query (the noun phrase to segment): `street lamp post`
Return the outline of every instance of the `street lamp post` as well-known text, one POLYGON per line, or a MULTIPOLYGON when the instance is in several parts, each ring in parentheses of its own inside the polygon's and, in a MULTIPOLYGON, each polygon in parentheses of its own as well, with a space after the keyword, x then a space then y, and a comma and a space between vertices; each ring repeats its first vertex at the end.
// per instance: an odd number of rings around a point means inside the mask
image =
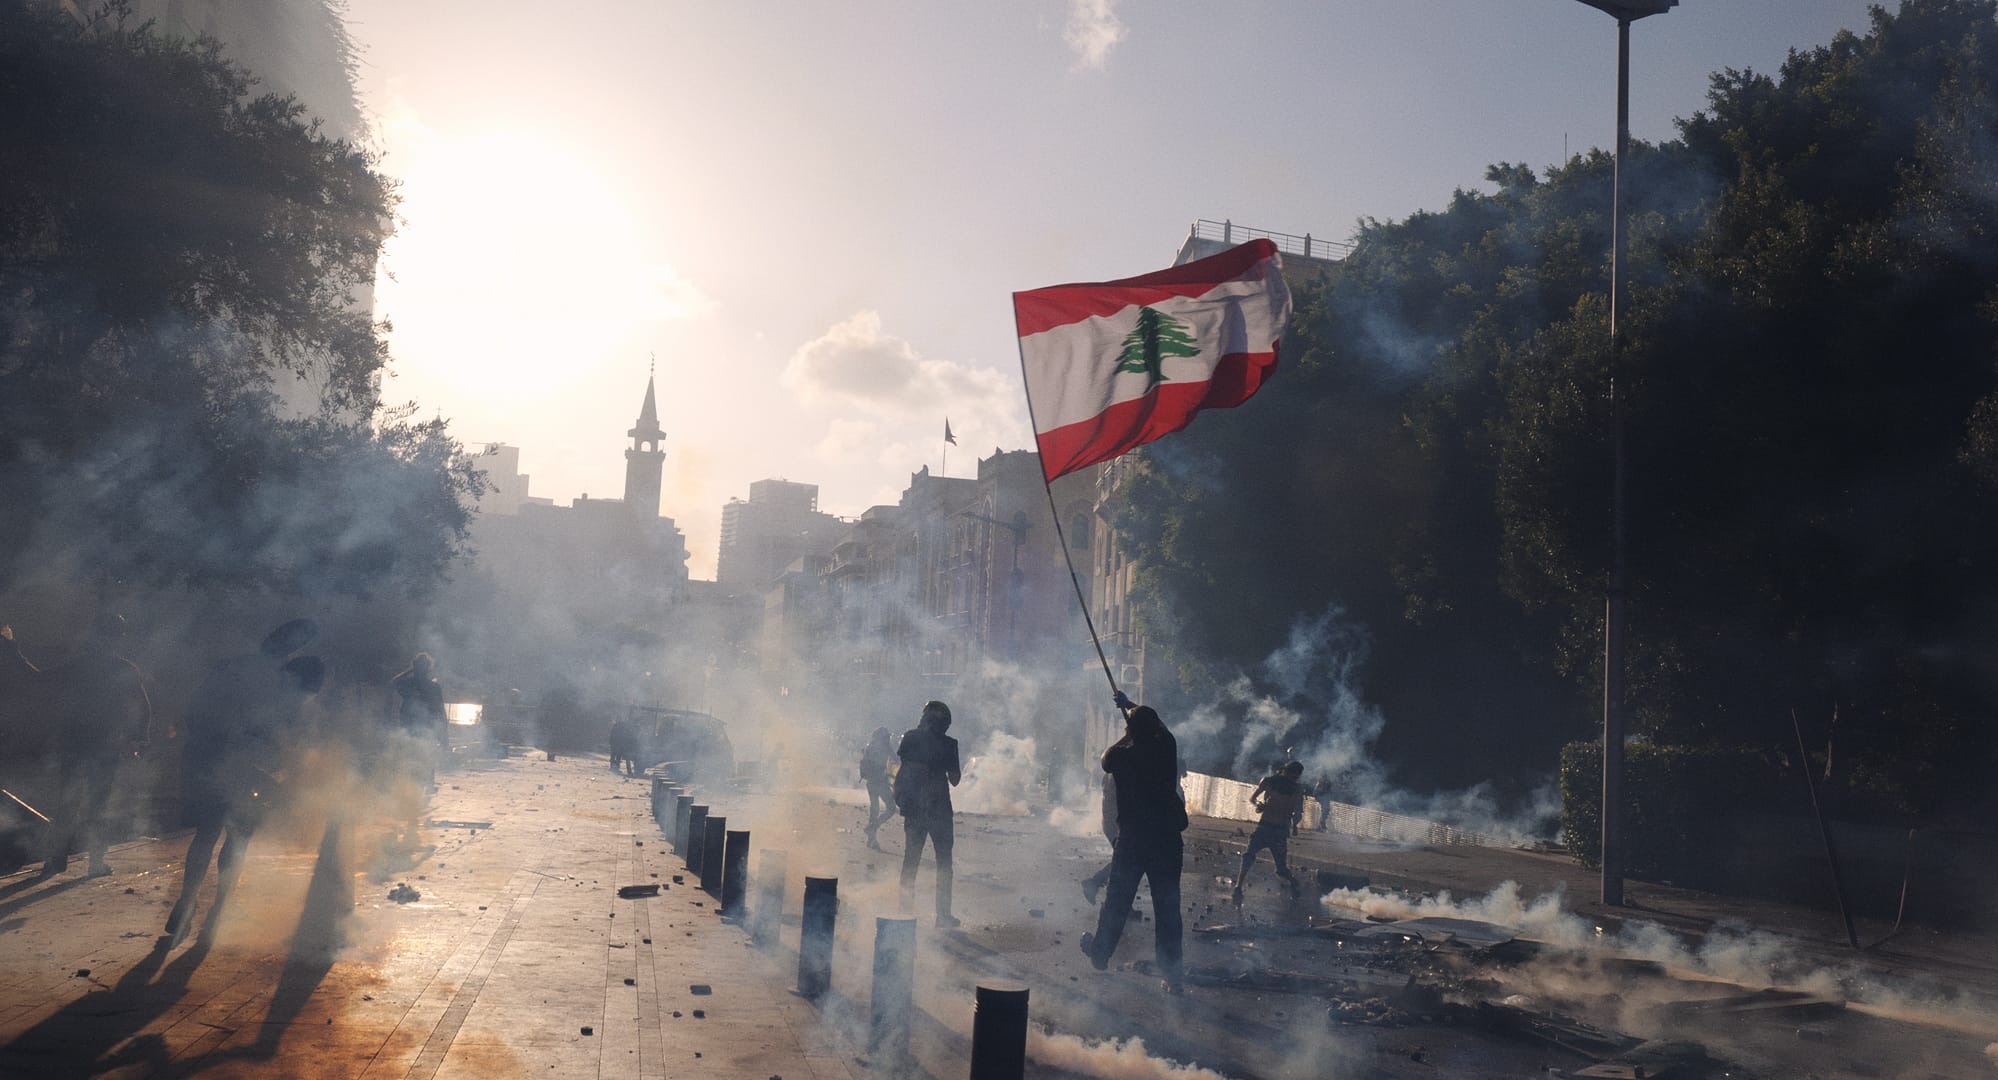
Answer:
POLYGON ((1613 453, 1611 506, 1612 552, 1609 586, 1605 606, 1605 661, 1603 711, 1603 766, 1600 851, 1602 904, 1618 906, 1624 904, 1622 813, 1622 789, 1624 757, 1624 627, 1628 588, 1626 549, 1626 485, 1627 463, 1623 395, 1617 385, 1623 341, 1618 332, 1618 318, 1624 305, 1624 269, 1627 240, 1623 223, 1622 170, 1628 147, 1629 58, 1630 24, 1638 19, 1668 12, 1679 0, 1579 0, 1616 18, 1618 37, 1616 150, 1613 165, 1612 235, 1609 378, 1613 453))

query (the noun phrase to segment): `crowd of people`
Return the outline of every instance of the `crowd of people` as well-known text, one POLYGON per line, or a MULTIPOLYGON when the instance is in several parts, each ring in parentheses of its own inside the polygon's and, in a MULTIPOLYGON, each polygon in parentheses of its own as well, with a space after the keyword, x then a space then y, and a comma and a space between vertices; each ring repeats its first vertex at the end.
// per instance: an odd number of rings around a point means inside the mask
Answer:
MULTIPOLYGON (((216 884, 202 932, 212 932, 242 873, 245 851, 258 828, 297 788, 295 768, 306 743, 334 738, 312 725, 312 703, 328 682, 325 661, 306 652, 321 632, 311 619, 291 619, 268 632, 256 649, 211 663, 175 717, 157 716, 145 673, 122 652, 126 621, 107 612, 65 657, 44 667, 27 658, 11 627, 0 626, 0 709, 13 729, 42 735, 8 756, 1 802, 38 849, 41 881, 67 873, 73 855, 84 855, 88 878, 115 874, 108 849, 144 819, 131 803, 143 777, 171 776, 171 817, 192 830, 181 887, 163 930, 176 942, 188 934, 212 861, 216 884)), ((395 793, 382 851, 414 851, 438 761, 451 750, 441 685, 431 656, 418 652, 408 667, 380 689, 385 706, 377 723, 338 736, 353 741, 350 763, 382 790, 395 793)))
MULTIPOLYGON (((1095 928, 1081 937, 1080 947, 1097 970, 1106 969, 1124 930, 1140 881, 1150 889, 1154 910, 1155 964, 1170 994, 1183 992, 1184 976, 1180 879, 1184 862, 1183 834, 1189 823, 1177 742, 1157 712, 1113 690, 1113 701, 1125 720, 1125 734, 1102 755, 1102 824, 1113 851, 1109 862, 1081 883, 1085 896, 1099 910, 1095 928)), ((879 851, 878 828, 899 813, 904 820, 904 844, 901 877, 901 910, 912 912, 924 845, 935 851, 935 925, 947 929, 961 924, 952 911, 954 828, 950 790, 962 780, 957 740, 947 735, 952 715, 945 702, 929 701, 916 726, 895 742, 886 726, 876 728, 860 755, 859 773, 868 794, 867 847, 879 851)), ((1277 873, 1295 898, 1302 886, 1287 861, 1288 838, 1302 827, 1307 798, 1320 804, 1319 827, 1324 829, 1330 804, 1329 784, 1303 785, 1301 763, 1289 760, 1257 785, 1250 799, 1260 817, 1243 857, 1232 896, 1238 905, 1258 853, 1269 851, 1277 873)))

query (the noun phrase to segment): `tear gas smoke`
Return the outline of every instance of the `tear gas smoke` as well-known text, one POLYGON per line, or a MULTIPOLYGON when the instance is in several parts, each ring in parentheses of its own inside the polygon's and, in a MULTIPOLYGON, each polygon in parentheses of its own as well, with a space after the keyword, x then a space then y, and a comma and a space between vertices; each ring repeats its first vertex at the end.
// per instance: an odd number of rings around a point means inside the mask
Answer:
POLYGON ((1226 1080, 1221 1074, 1207 1068, 1161 1059, 1148 1053, 1142 1038, 1134 1037, 1122 1040, 1089 1041, 1073 1035, 1044 1032, 1038 1028, 1029 1028, 1028 1055, 1040 1064, 1069 1072, 1112 1080, 1226 1080))
MULTIPOLYGON (((1453 917, 1488 922, 1518 930, 1522 936, 1554 947, 1554 958, 1647 960, 1674 972, 1760 989, 1781 986, 1846 1001, 1849 1007, 1892 1018, 1975 1034, 1998 1034, 1998 1017, 1989 1003, 1957 989, 1911 981, 1890 986, 1855 963, 1827 965, 1804 955, 1795 941, 1739 923, 1718 923, 1701 938, 1690 941, 1655 923, 1628 921, 1611 930, 1566 910, 1565 891, 1559 888, 1528 900, 1517 883, 1508 880, 1483 897, 1456 900, 1448 891, 1415 899, 1367 889, 1333 891, 1320 898, 1327 909, 1383 918, 1453 917)), ((1638 1031, 1658 1024, 1642 1010, 1667 999, 1644 1000, 1628 985, 1608 973, 1543 962, 1525 964, 1506 975, 1531 997, 1551 992, 1578 999, 1604 998, 1611 988, 1620 1005, 1618 1025, 1638 1031)))
POLYGON ((1463 790, 1425 794, 1402 790, 1372 748, 1388 721, 1379 709, 1365 701, 1358 688, 1358 675, 1368 657, 1369 635, 1336 607, 1294 623, 1285 644, 1267 657, 1254 674, 1242 673, 1226 684, 1217 700, 1197 708, 1173 726, 1185 760, 1221 760, 1238 780, 1258 779, 1287 757, 1304 764, 1306 781, 1328 780, 1334 799, 1392 813, 1446 823, 1518 843, 1548 837, 1559 810, 1559 796, 1551 777, 1508 813, 1488 783, 1463 790))

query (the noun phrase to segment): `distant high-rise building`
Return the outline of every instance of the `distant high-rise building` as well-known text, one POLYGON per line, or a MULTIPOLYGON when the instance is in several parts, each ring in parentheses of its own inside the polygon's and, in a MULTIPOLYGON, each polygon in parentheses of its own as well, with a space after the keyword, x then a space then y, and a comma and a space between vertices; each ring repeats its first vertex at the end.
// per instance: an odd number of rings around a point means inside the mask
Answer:
POLYGON ((635 426, 626 433, 634 444, 624 452, 627 462, 624 502, 633 514, 642 519, 659 517, 664 456, 662 440, 665 434, 658 421, 653 378, 649 377, 640 413, 635 426))
POLYGON ((731 500, 723 509, 717 568, 718 583, 739 590, 760 592, 801 555, 828 553, 847 529, 844 521, 817 510, 818 486, 768 478, 751 484, 749 500, 731 500))

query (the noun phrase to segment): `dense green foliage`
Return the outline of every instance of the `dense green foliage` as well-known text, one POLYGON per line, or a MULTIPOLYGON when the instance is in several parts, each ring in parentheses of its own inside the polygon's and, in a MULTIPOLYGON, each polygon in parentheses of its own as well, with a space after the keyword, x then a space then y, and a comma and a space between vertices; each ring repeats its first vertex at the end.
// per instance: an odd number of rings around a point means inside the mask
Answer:
MULTIPOLYGON (((1707 106, 1664 145, 1633 145, 1624 180, 1632 238, 1619 386, 1629 403, 1631 604, 1628 677, 1632 732, 1668 745, 1783 747, 1794 708, 1819 730, 1836 710, 1835 773, 1884 813, 1939 818, 1979 813, 1993 746, 1992 615, 1998 605, 1998 89, 1998 32, 1992 0, 1912 0, 1822 47, 1793 52, 1776 76, 1729 70, 1714 77, 1707 106)), ((1608 265, 1611 158, 1595 151, 1542 172, 1502 164, 1440 211, 1361 225, 1356 250, 1322 285, 1301 289, 1280 378, 1254 401, 1153 446, 1122 520, 1142 561, 1146 628, 1193 698, 1276 647, 1292 619, 1341 605, 1376 636, 1364 691, 1388 716, 1380 750, 1407 778, 1427 783, 1526 782, 1550 773, 1561 742, 1587 735, 1600 705, 1602 608, 1609 555, 1608 265)))
POLYGON ((130 21, 116 4, 85 26, 47 5, 0 1, 0 279, 0 534, 0 591, 31 581, 187 583, 349 593, 418 590, 437 580, 461 544, 477 475, 438 423, 409 422, 409 410, 382 411, 375 388, 388 355, 365 301, 394 212, 394 188, 353 145, 324 137, 293 98, 254 93, 254 79, 224 58, 219 43, 170 40, 130 21))
MULTIPOLYGON (((1639 743, 1627 748, 1624 788, 1624 825, 1628 872, 1639 877, 1669 880, 1688 886, 1718 886, 1721 882, 1699 877, 1711 869, 1711 853, 1733 847, 1743 815, 1754 812, 1810 814, 1804 778, 1784 759, 1773 760, 1750 748, 1721 746, 1658 746, 1639 743)), ((1571 743, 1561 752, 1562 842, 1589 866, 1596 866, 1600 855, 1602 766, 1600 741, 1571 743)))

